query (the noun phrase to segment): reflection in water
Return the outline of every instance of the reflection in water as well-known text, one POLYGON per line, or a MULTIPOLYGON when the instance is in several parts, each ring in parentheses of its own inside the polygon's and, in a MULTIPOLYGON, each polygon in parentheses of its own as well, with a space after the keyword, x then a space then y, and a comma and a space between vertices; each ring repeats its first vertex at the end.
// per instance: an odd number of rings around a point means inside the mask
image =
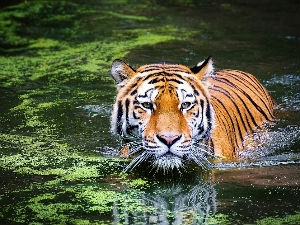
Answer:
POLYGON ((171 185, 173 186, 160 187, 147 194, 143 193, 140 197, 145 208, 154 208, 149 212, 139 210, 135 213, 129 213, 126 211, 121 211, 122 207, 119 207, 123 202, 115 202, 113 212, 114 224, 118 224, 122 223, 129 224, 153 224, 151 223, 160 224, 199 224, 206 223, 216 211, 216 192, 212 183, 206 183, 201 181, 196 184, 190 185, 180 183, 171 185))

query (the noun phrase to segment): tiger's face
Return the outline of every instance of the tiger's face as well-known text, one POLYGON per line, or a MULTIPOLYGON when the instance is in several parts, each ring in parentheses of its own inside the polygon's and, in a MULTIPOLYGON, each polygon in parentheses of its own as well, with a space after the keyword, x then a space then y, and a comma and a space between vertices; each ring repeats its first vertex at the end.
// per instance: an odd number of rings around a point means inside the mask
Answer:
POLYGON ((184 160, 193 160, 199 164, 199 158, 203 157, 207 150, 206 145, 203 141, 209 137, 214 123, 214 116, 213 109, 209 101, 210 97, 206 88, 205 77, 212 72, 212 62, 210 58, 190 69, 182 65, 164 64, 152 64, 143 66, 135 70, 120 60, 115 60, 112 66, 112 75, 118 84, 119 90, 113 112, 111 122, 113 132, 126 137, 130 137, 141 141, 141 145, 132 149, 133 153, 137 149, 143 152, 133 160, 132 164, 137 164, 142 161, 148 160, 158 167, 163 169, 178 168, 183 165, 184 160), (194 148, 197 143, 197 150, 194 148))

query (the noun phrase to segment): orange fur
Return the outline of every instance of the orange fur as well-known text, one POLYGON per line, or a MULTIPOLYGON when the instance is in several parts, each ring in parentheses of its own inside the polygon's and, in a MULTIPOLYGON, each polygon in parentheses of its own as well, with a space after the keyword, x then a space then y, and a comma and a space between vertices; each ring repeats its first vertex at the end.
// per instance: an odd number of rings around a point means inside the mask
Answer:
POLYGON ((112 130, 116 133, 122 134, 127 132, 126 128, 138 126, 144 142, 154 148, 158 141, 157 136, 181 136, 181 148, 185 148, 192 143, 192 139, 195 138, 195 129, 204 129, 207 136, 202 137, 203 141, 209 138, 209 144, 213 149, 215 155, 228 158, 236 158, 243 147, 243 141, 246 135, 251 134, 257 126, 262 126, 264 122, 272 120, 274 103, 267 91, 257 80, 253 75, 235 70, 224 70, 213 73, 211 60, 209 57, 204 63, 200 63, 195 67, 190 69, 183 65, 171 64, 155 64, 145 65, 135 70, 119 60, 112 67, 116 72, 112 74, 120 87, 112 118, 112 130), (196 104, 186 110, 181 107, 187 96, 194 96, 196 104), (199 121, 206 117, 201 127, 191 127, 193 120, 199 121), (145 108, 142 103, 144 99, 152 108, 145 108), (188 89, 192 89, 194 93, 190 93, 188 89))
POLYGON ((212 88, 209 88, 209 92, 211 96, 211 102, 214 108, 216 117, 216 125, 212 135, 212 139, 216 155, 229 158, 235 158, 238 156, 238 152, 243 149, 243 139, 246 135, 251 134, 256 127, 261 125, 265 122, 273 119, 273 111, 274 103, 267 91, 257 80, 253 75, 233 70, 224 70, 216 73, 214 77, 208 78, 212 88), (227 86, 216 79, 218 78, 225 79, 236 85, 238 88, 227 86), (245 90, 249 96, 258 106, 258 108, 253 105, 250 100, 243 95, 236 96, 245 90), (216 87, 220 87, 228 92, 228 97, 217 91, 222 89, 216 87), (222 107, 218 99, 221 99, 227 110, 231 111, 229 116, 224 107, 222 107), (253 121, 247 111, 247 107, 254 119, 253 121), (250 84, 256 91, 250 91, 249 86, 250 84), (236 120, 235 118, 239 116, 240 113, 242 120, 236 120), (237 127, 240 127, 241 137, 237 128, 237 127), (265 116, 258 110, 262 110, 266 115, 265 116), (231 125, 230 121, 232 118, 234 126, 231 125), (230 100, 234 98, 234 102, 230 100), (234 74, 235 76, 229 75, 234 74))

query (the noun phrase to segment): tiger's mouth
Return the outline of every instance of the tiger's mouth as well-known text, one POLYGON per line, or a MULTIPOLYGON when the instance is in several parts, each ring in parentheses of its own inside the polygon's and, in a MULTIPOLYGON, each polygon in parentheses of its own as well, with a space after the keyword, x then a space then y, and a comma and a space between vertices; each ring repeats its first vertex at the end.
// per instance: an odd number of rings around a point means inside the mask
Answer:
POLYGON ((160 157, 171 158, 177 157, 183 159, 183 156, 178 155, 173 153, 169 151, 169 152, 166 153, 160 156, 160 157))
POLYGON ((160 169, 167 170, 174 169, 174 168, 178 169, 183 166, 184 162, 184 160, 183 156, 180 156, 173 153, 169 151, 169 152, 166 153, 162 155, 154 157, 153 161, 153 165, 160 169))
POLYGON ((141 146, 141 142, 131 142, 130 146, 134 147, 129 150, 129 155, 134 156, 131 162, 124 168, 123 172, 134 169, 137 166, 143 162, 148 163, 159 170, 167 171, 175 169, 179 170, 183 167, 189 162, 193 162, 205 169, 209 163, 208 158, 213 156, 212 153, 208 152, 206 148, 199 148, 199 144, 201 147, 201 143, 195 142, 189 149, 187 146, 175 149, 168 149, 168 150, 161 148, 157 147, 153 148, 145 148, 145 146, 141 146))
POLYGON ((202 149, 198 147, 194 148, 192 147, 190 148, 185 148, 185 150, 181 149, 182 150, 178 152, 170 150, 161 155, 152 153, 152 163, 154 167, 155 165, 158 169, 162 169, 165 171, 175 169, 179 169, 189 162, 193 162, 205 169, 206 169, 209 164, 208 158, 212 157, 214 155, 206 150, 208 149, 202 149))

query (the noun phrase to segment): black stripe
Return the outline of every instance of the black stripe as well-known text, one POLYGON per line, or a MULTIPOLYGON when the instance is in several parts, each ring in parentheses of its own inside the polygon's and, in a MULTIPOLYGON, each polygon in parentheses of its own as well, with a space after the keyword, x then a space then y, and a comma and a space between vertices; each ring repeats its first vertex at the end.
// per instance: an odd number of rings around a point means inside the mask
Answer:
POLYGON ((196 115, 195 113, 195 118, 198 118, 200 113, 200 110, 198 108, 196 115))
POLYGON ((198 134, 199 136, 202 132, 203 134, 204 128, 203 124, 204 112, 204 100, 201 99, 200 101, 201 109, 202 109, 201 112, 201 116, 202 114, 201 118, 201 122, 199 123, 198 130, 198 134))
POLYGON ((133 118, 136 119, 140 119, 140 116, 139 118, 133 110, 133 118))
POLYGON ((183 82, 179 80, 175 79, 168 79, 165 81, 170 82, 175 82, 179 84, 183 84, 183 82))
MULTIPOLYGON (((233 98, 231 97, 229 92, 223 89, 224 90, 213 89, 215 88, 210 88, 210 89, 215 91, 221 93, 231 100, 231 101, 234 105, 237 111, 242 123, 245 130, 245 131, 249 130, 246 128, 246 124, 245 123, 242 115, 239 108, 233 98), (228 93, 225 93, 226 92, 228 93)), ((251 127, 247 118, 246 116, 248 126, 251 131, 251 127)))
MULTIPOLYGON (((155 149, 159 147, 157 146, 153 146, 147 145, 145 146, 149 149, 155 149)), ((154 143, 156 142, 152 142, 150 143, 154 143)))
POLYGON ((137 89, 135 89, 129 94, 132 96, 136 94, 137 93, 137 89))
POLYGON ((135 109, 142 109, 139 105, 135 105, 134 108, 135 109))
POLYGON ((242 71, 234 70, 237 72, 241 74, 242 74, 247 77, 254 83, 258 86, 259 86, 262 91, 266 94, 265 90, 261 84, 254 76, 250 76, 250 74, 248 74, 242 71))
POLYGON ((174 79, 178 78, 184 80, 186 80, 182 75, 174 73, 170 73, 167 71, 163 71, 165 72, 156 73, 161 76, 170 77, 174 76, 176 78, 174 79))
POLYGON ((198 91, 197 91, 195 87, 192 83, 188 82, 191 87, 194 91, 194 93, 197 97, 198 96, 200 95, 198 91))
MULTIPOLYGON (((249 115, 251 119, 251 122, 255 125, 253 126, 258 126, 253 116, 248 107, 242 98, 233 90, 232 91, 240 100, 243 104, 249 115)), ((222 90, 227 92, 229 95, 229 92, 222 87, 221 87, 217 85, 212 86, 215 88, 223 89, 222 90)), ((245 118, 247 118, 248 126, 249 124, 248 117, 245 118)), ((214 90, 213 88, 209 88, 209 89, 214 90)))
MULTIPOLYGON (((227 114, 229 118, 232 125, 232 127, 235 135, 236 131, 233 120, 227 109, 223 103, 223 101, 222 103, 219 99, 212 95, 212 98, 216 99, 221 105, 223 107, 227 114)), ((239 135, 242 142, 243 140, 243 138, 241 132, 239 128, 239 126, 237 126, 239 133, 239 135)), ((237 141, 236 137, 235 140, 236 146, 239 146, 237 142, 237 141)))
POLYGON ((148 84, 154 84, 160 82, 164 80, 163 78, 158 77, 156 78, 155 78, 148 82, 148 84))
MULTIPOLYGON (((217 114, 219 113, 215 113, 216 117, 220 120, 218 121, 221 121, 226 131, 227 132, 223 135, 227 135, 228 138, 229 136, 229 140, 232 146, 235 146, 235 144, 233 142, 231 134, 230 136, 228 135, 232 133, 231 132, 229 126, 227 126, 226 125, 224 122, 224 117, 219 118, 221 117, 219 115, 223 114, 222 113, 218 106, 216 105, 214 105, 215 112, 217 110, 221 113, 217 114)), ((214 139, 210 139, 212 140, 212 146, 214 146, 214 142, 213 144, 214 139)), ((236 153, 236 148, 234 147, 233 152, 236 153)), ((228 125, 229 121, 225 120, 225 123, 226 121, 228 125)))
MULTIPOLYGON (((249 87, 246 85, 241 81, 239 79, 242 79, 245 80, 245 79, 241 77, 228 72, 227 73, 228 75, 234 75, 235 76, 234 78, 233 76, 231 77, 234 79, 248 87, 250 91, 251 90, 254 94, 259 94, 261 95, 257 95, 265 106, 269 112, 270 116, 271 115, 273 114, 269 111, 269 109, 266 104, 265 101, 263 101, 261 97, 259 96, 262 96, 261 93, 257 93, 257 87, 256 87, 250 82, 246 80, 254 89, 254 90, 249 87), (235 78, 236 77, 240 78, 238 79, 236 78, 235 78)), ((258 85, 261 90, 263 90, 263 93, 267 95, 263 89, 263 86, 259 83, 258 85)), ((241 73, 247 75, 247 77, 251 78, 248 75, 244 73, 241 73)), ((222 79, 226 79, 227 78, 219 77, 222 79)), ((233 84, 232 81, 231 83, 233 84)))
POLYGON ((129 124, 129 110, 130 100, 128 99, 125 100, 126 116, 126 134, 132 135, 131 132, 134 128, 131 127, 134 127, 129 124))
POLYGON ((161 70, 163 68, 153 68, 149 69, 146 69, 140 72, 143 73, 153 71, 161 70))
POLYGON ((203 135, 201 135, 204 132, 204 127, 200 125, 198 126, 198 136, 202 137, 203 135), (200 135, 201 135, 201 136, 200 135))
POLYGON ((116 124, 117 126, 116 130, 117 128, 117 133, 120 134, 121 134, 122 128, 122 123, 121 123, 123 112, 122 103, 120 100, 118 103, 117 118, 116 124))
POLYGON ((178 78, 186 81, 186 80, 182 75, 178 74, 168 74, 167 72, 167 75, 172 76, 176 76, 178 78))
MULTIPOLYGON (((207 102, 206 116, 208 120, 208 126, 206 131, 205 134, 202 135, 202 137, 207 136, 205 137, 209 137, 210 134, 212 129, 211 113, 211 107, 210 109, 211 105, 210 106, 209 102, 208 98, 206 102, 207 102)), ((202 113, 203 115, 203 112, 202 113)))
POLYGON ((162 68, 161 65, 155 65, 152 64, 148 65, 141 66, 144 68, 153 68, 151 67, 156 68, 162 68))
MULTIPOLYGON (((256 82, 251 83, 249 80, 248 80, 243 77, 240 76, 236 74, 231 73, 228 71, 226 71, 227 76, 228 75, 234 79, 240 82, 246 86, 248 87, 246 88, 252 89, 244 83, 245 81, 246 82, 251 85, 254 89, 256 92, 258 88, 259 89, 264 92, 262 93, 265 94, 265 93, 262 88, 262 85, 258 84, 257 83, 257 87, 252 84, 256 82), (240 81, 243 80, 244 82, 240 81), (234 78, 235 77, 237 78, 234 78)), ((223 74, 222 73, 221 78, 225 75, 223 74)), ((254 80, 250 79, 250 77, 246 76, 252 81, 254 80)), ((253 89, 252 92, 254 92, 253 89)), ((260 94, 262 94, 261 92, 260 94)))
POLYGON ((160 73, 154 73, 152 74, 148 74, 147 76, 143 77, 143 82, 150 78, 150 77, 154 77, 155 76, 160 75, 160 73))
MULTIPOLYGON (((215 116, 221 121, 223 125, 226 130, 227 134, 226 132, 227 136, 230 134, 231 134, 230 128, 228 123, 228 126, 225 125, 224 121, 225 119, 225 122, 229 123, 229 121, 228 121, 223 117, 219 116, 222 115, 222 112, 217 105, 213 105, 215 106, 214 108, 216 112, 216 109, 221 113, 217 114, 219 113, 215 113, 215 116)), ((234 145, 232 141, 232 138, 230 138, 230 141, 232 145, 234 145)))
POLYGON ((189 110, 188 108, 189 111, 196 107, 196 104, 193 104, 189 110))
POLYGON ((129 90, 133 89, 137 87, 137 83, 143 78, 141 77, 136 77, 134 78, 135 80, 134 84, 133 84, 128 88, 129 90))
POLYGON ((206 115, 208 119, 208 131, 210 132, 212 128, 212 120, 211 116, 212 112, 210 103, 208 99, 207 100, 207 104, 206 115))
POLYGON ((267 91, 260 82, 255 76, 248 76, 251 74, 248 74, 242 71, 237 71, 246 76, 259 86, 260 86, 260 88, 268 98, 270 104, 273 104, 273 100, 267 91))
POLYGON ((144 95, 138 95, 139 98, 144 98, 148 97, 147 94, 149 91, 155 90, 155 88, 151 88, 147 90, 144 95))
POLYGON ((177 67, 179 66, 178 65, 180 64, 167 64, 167 66, 165 66, 165 69, 181 69, 177 67))
POLYGON ((184 73, 188 72, 185 70, 181 70, 177 68, 175 69, 166 68, 166 72, 170 73, 175 72, 186 72, 184 73))
POLYGON ((198 96, 200 95, 199 91, 197 91, 195 87, 192 83, 194 82, 194 80, 187 77, 185 77, 187 78, 183 80, 187 80, 186 81, 191 87, 194 91, 194 94, 198 96))
POLYGON ((148 75, 142 78, 143 80, 143 82, 152 77, 161 77, 159 76, 167 77, 174 76, 180 79, 185 80, 184 77, 178 74, 175 74, 169 73, 165 71, 164 72, 160 72, 148 74, 148 75))
POLYGON ((129 120, 128 114, 129 116, 129 107, 130 103, 129 99, 126 99, 125 103, 126 111, 126 120, 127 124, 129 120))
MULTIPOLYGON (((245 95, 251 102, 259 112, 263 115, 266 120, 270 120, 272 118, 268 118, 268 117, 264 111, 262 110, 260 106, 256 104, 250 96, 243 90, 236 85, 231 82, 227 79, 223 78, 215 78, 217 77, 213 78, 217 81, 218 81, 234 88, 235 88, 245 95)), ((269 114, 272 115, 270 112, 268 107, 267 107, 265 102, 258 96, 261 101, 265 106, 267 109, 269 114)))
POLYGON ((200 72, 200 70, 206 66, 211 58, 210 56, 199 66, 197 65, 189 69, 195 74, 198 74, 196 73, 200 72))

